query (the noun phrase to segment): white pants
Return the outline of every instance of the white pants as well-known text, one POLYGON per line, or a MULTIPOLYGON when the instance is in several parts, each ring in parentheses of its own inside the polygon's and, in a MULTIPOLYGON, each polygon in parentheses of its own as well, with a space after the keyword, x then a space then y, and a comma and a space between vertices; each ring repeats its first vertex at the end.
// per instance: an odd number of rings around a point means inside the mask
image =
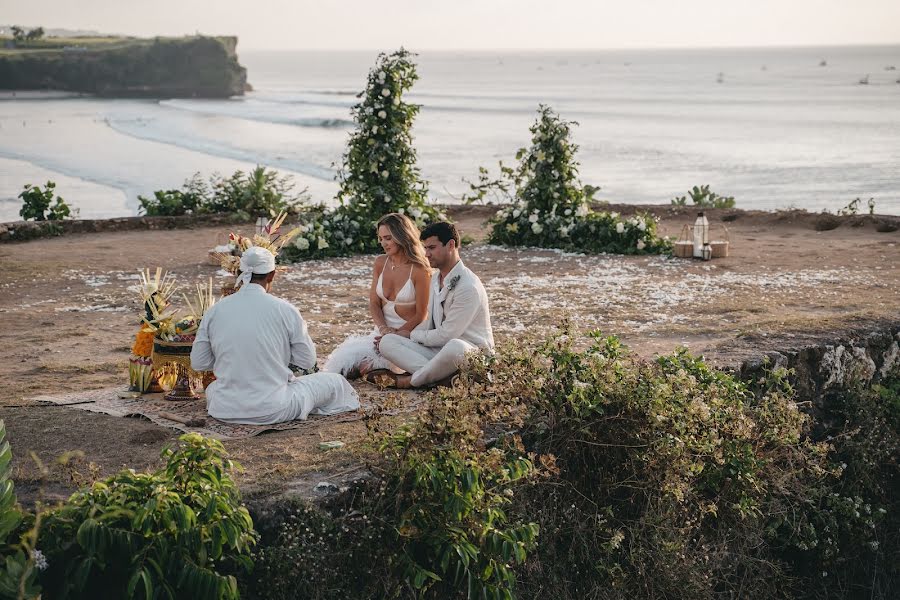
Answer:
POLYGON ((472 344, 460 339, 452 339, 444 346, 440 348, 424 346, 407 338, 393 334, 388 334, 382 338, 379 345, 381 354, 392 363, 412 374, 411 385, 415 387, 420 387, 432 384, 451 375, 465 363, 467 353, 479 349, 472 344))
POLYGON ((359 409, 359 398, 357 393, 342 375, 331 373, 316 373, 292 379, 288 384, 285 406, 275 414, 252 417, 233 417, 229 418, 215 417, 227 422, 243 424, 273 424, 298 420, 306 420, 309 415, 330 415, 348 411, 353 411, 359 409))

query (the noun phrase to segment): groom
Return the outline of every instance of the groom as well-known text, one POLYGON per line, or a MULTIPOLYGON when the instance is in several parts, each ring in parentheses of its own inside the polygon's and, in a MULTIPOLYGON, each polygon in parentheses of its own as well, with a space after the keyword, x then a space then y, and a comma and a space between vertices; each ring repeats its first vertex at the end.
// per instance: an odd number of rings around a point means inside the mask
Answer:
POLYGON ((432 276, 429 313, 431 322, 429 328, 385 335, 376 342, 382 355, 391 362, 412 375, 397 375, 395 382, 398 388, 429 386, 454 374, 465 361, 465 354, 480 349, 493 350, 494 345, 487 294, 479 278, 463 264, 459 256, 460 237, 454 224, 439 222, 427 226, 420 235, 431 266, 439 271, 432 276))

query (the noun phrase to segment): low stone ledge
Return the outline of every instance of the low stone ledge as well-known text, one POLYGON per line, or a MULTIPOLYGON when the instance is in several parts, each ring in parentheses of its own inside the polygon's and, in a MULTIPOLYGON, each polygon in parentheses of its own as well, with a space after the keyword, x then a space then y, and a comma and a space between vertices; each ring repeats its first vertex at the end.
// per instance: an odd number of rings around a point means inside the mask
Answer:
POLYGON ((160 216, 156 217, 142 216, 100 219, 84 219, 53 221, 23 221, 0 223, 0 243, 24 242, 29 240, 73 234, 127 231, 175 229, 188 229, 207 226, 243 224, 247 223, 237 215, 229 213, 174 216, 160 216))

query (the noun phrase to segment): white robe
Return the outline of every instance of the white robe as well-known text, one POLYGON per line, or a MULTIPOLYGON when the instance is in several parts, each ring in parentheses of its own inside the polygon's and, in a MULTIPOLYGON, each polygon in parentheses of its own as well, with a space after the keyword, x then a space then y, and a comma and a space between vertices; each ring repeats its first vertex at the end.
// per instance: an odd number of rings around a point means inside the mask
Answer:
POLYGON ((342 375, 323 373, 295 377, 287 365, 292 364, 305 369, 313 368, 316 361, 316 351, 302 316, 293 305, 267 293, 259 284, 245 284, 238 292, 218 301, 204 316, 191 351, 192 369, 199 371, 213 371, 217 379, 206 390, 209 416, 225 421, 252 424, 269 424, 305 418, 310 414, 328 415, 357 409, 359 405, 358 395, 342 375))

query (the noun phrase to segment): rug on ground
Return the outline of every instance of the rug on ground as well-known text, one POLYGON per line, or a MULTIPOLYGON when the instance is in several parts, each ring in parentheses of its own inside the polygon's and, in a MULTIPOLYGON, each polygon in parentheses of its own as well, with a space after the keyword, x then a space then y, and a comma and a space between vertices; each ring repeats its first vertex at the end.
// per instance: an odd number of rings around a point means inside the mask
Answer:
MULTIPOLYGON (((136 397, 124 397, 122 386, 55 395, 44 395, 32 398, 35 402, 58 405, 119 417, 143 417, 158 425, 186 432, 194 432, 221 440, 237 439, 251 437, 264 432, 311 429, 327 424, 363 420, 366 412, 377 407, 379 400, 386 392, 373 389, 360 390, 360 410, 328 416, 311 415, 307 421, 298 420, 271 425, 249 425, 229 423, 215 419, 207 414, 205 399, 181 401, 171 401, 163 399, 163 394, 147 394, 136 397), (164 417, 163 413, 174 415, 186 421, 204 421, 202 425, 192 426, 164 417)), ((414 411, 421 401, 420 396, 413 392, 404 392, 400 408, 389 410, 385 414, 398 414, 414 411)))

